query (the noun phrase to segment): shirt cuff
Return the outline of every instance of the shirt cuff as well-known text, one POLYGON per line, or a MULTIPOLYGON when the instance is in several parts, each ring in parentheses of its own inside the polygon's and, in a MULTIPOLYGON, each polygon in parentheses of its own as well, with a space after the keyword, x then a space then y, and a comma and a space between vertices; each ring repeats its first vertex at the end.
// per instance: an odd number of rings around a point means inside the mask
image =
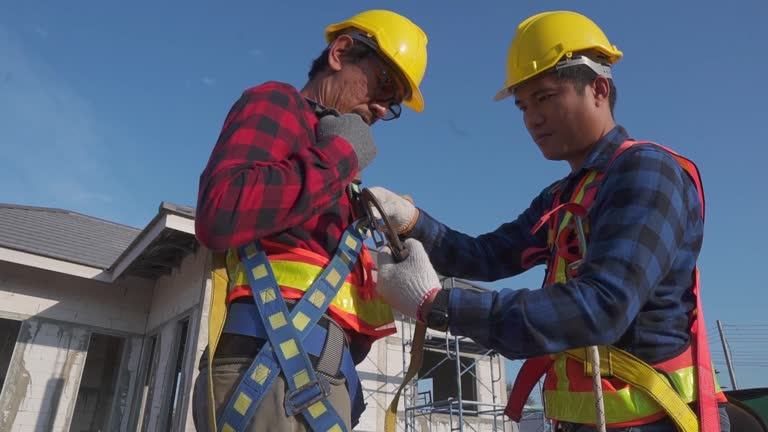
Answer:
POLYGON ((423 244, 425 251, 429 254, 438 242, 438 240, 445 234, 445 226, 432 217, 425 211, 419 207, 419 217, 411 230, 406 237, 414 238, 418 240, 423 244))
POLYGON ((481 292, 464 289, 456 288, 450 290, 448 309, 448 313, 449 327, 452 334, 471 338, 476 342, 488 347, 490 332, 490 318, 495 292, 493 291, 481 292))

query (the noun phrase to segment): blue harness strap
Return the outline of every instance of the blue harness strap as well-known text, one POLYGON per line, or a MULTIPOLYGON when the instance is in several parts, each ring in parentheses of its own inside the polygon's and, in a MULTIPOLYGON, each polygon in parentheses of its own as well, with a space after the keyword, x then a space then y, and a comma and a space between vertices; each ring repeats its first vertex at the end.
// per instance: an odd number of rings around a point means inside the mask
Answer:
MULTIPOLYGON (((266 330, 260 320, 256 319, 258 312, 255 305, 239 303, 234 303, 230 307, 223 333, 235 334, 263 339, 267 339, 266 330)), ((353 427, 357 424, 365 406, 361 384, 352 357, 346 345, 343 350, 339 371, 345 379, 351 400, 352 422, 353 427)), ((323 351, 328 330, 317 324, 303 341, 306 350, 308 354, 320 357, 323 351)))
POLYGON ((240 432, 246 428, 256 408, 281 371, 289 387, 285 400, 286 415, 291 416, 301 413, 314 432, 346 432, 346 426, 332 406, 324 401, 330 392, 327 381, 315 373, 305 348, 304 343, 355 265, 364 239, 359 223, 355 222, 344 232, 334 257, 289 313, 269 261, 259 242, 254 242, 240 248, 240 256, 249 280, 258 315, 252 317, 254 324, 259 319, 268 339, 249 367, 224 408, 217 422, 220 432, 240 432))

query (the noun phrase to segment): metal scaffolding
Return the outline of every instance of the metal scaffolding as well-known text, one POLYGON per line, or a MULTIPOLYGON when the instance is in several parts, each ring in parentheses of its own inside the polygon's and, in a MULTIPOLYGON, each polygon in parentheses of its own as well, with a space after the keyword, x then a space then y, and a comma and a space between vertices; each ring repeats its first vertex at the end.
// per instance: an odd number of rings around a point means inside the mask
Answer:
MULTIPOLYGON (((448 333, 437 335, 428 333, 425 343, 425 350, 444 352, 445 356, 436 364, 405 386, 402 397, 404 405, 404 428, 405 432, 443 430, 445 426, 436 428, 436 419, 443 423, 447 420, 449 431, 490 431, 497 432, 516 431, 517 429, 503 413, 506 397, 502 394, 505 390, 503 367, 504 359, 495 351, 486 349, 466 338, 448 333), (439 366, 452 362, 455 371, 456 389, 455 396, 442 400, 433 400, 433 392, 429 391, 418 392, 418 382, 423 379, 430 378, 439 366), (488 392, 483 400, 466 400, 462 388, 462 377, 468 374, 476 381, 478 389, 484 389, 488 392), (476 371, 477 367, 490 367, 490 382, 484 382, 476 371), (471 355, 473 360, 470 364, 462 363, 461 356, 471 355), (422 423, 426 420, 426 426, 422 423)), ((412 344, 415 323, 411 320, 406 319, 401 322, 403 365, 403 371, 407 370, 412 344)), ((443 281, 443 286, 454 288, 459 286, 454 278, 448 278, 443 281)), ((466 289, 482 289, 462 282, 459 287, 466 289)))

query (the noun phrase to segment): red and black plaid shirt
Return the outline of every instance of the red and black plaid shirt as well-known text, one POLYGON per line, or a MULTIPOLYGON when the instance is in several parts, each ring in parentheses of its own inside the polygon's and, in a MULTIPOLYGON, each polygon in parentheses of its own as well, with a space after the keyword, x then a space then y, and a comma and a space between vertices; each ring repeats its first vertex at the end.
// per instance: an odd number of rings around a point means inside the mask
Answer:
POLYGON ((341 138, 333 136, 317 139, 315 129, 318 120, 306 99, 292 86, 276 82, 269 82, 245 91, 229 112, 217 143, 201 176, 196 219, 196 235, 201 243, 212 250, 225 250, 239 247, 255 239, 268 239, 279 243, 305 249, 330 258, 343 232, 353 220, 352 208, 345 192, 357 169, 357 158, 350 144, 341 138))
MULTIPOLYGON (((201 176, 196 214, 196 236, 203 245, 212 250, 221 251, 242 246, 256 239, 265 239, 281 244, 305 249, 330 258, 336 249, 343 232, 353 221, 353 210, 345 188, 351 183, 358 166, 357 157, 349 143, 335 135, 317 139, 315 131, 318 120, 307 100, 292 85, 276 82, 268 82, 245 91, 228 113, 217 143, 201 176)), ((354 343, 359 351, 366 352, 372 342, 359 340, 362 335, 349 335, 357 339, 354 343)))

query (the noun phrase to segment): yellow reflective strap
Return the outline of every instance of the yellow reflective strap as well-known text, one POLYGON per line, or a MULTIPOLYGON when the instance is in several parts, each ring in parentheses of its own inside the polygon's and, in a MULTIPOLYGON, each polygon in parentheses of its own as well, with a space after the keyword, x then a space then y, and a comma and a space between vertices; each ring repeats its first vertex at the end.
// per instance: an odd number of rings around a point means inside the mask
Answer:
MULTIPOLYGON (((368 300, 361 300, 356 287, 345 281, 332 301, 331 305, 342 311, 356 316, 369 325, 377 327, 393 322, 394 318, 391 307, 384 300, 379 297, 368 300)), ((310 287, 323 270, 323 268, 312 264, 293 261, 275 260, 270 262, 277 281, 279 285, 305 291, 310 287)), ((249 282, 241 263, 235 262, 230 257, 230 268, 234 268, 234 286, 248 286, 249 282)))
POLYGON ((425 338, 426 334, 426 324, 417 322, 415 327, 412 345, 410 363, 408 369, 387 410, 385 418, 385 432, 395 432, 397 411, 400 395, 405 386, 416 376, 422 365, 425 338))
POLYGON ((217 421, 215 409, 216 405, 214 392, 212 368, 213 359, 217 345, 223 330, 227 314, 227 309, 226 300, 228 292, 228 287, 230 279, 227 270, 225 254, 220 252, 212 252, 210 257, 211 269, 211 287, 210 304, 208 322, 208 358, 207 362, 208 372, 208 409, 209 431, 217 432, 217 421))
MULTIPOLYGON (((609 350, 613 376, 627 383, 641 392, 624 389, 617 392, 605 392, 606 423, 619 423, 633 420, 638 418, 638 412, 642 418, 661 410, 649 407, 649 402, 658 404, 675 423, 681 432, 698 432, 699 428, 698 419, 686 402, 673 388, 667 380, 649 365, 626 351, 613 347, 600 347, 601 365, 608 365, 609 350), (619 420, 624 415, 632 416, 626 420, 619 420), (625 407, 633 407, 631 413, 625 407)), ((583 362, 587 362, 587 354, 585 349, 573 349, 562 354, 583 362)), ((591 398, 591 393, 585 392, 563 394, 563 399, 568 399, 567 405, 580 405, 578 400, 583 396, 575 396, 581 394, 591 398)), ((601 367, 601 373, 608 373, 607 367, 601 367)), ((584 412, 589 409, 588 404, 583 406, 584 412)), ((594 419, 594 406, 591 416, 586 418, 594 419)), ((548 408, 555 406, 548 404, 548 408)), ((581 415, 583 411, 575 414, 581 415)))
POLYGON ((559 283, 564 283, 568 280, 567 269, 567 264, 564 258, 560 256, 555 256, 555 267, 553 270, 554 278, 554 282, 559 283))

